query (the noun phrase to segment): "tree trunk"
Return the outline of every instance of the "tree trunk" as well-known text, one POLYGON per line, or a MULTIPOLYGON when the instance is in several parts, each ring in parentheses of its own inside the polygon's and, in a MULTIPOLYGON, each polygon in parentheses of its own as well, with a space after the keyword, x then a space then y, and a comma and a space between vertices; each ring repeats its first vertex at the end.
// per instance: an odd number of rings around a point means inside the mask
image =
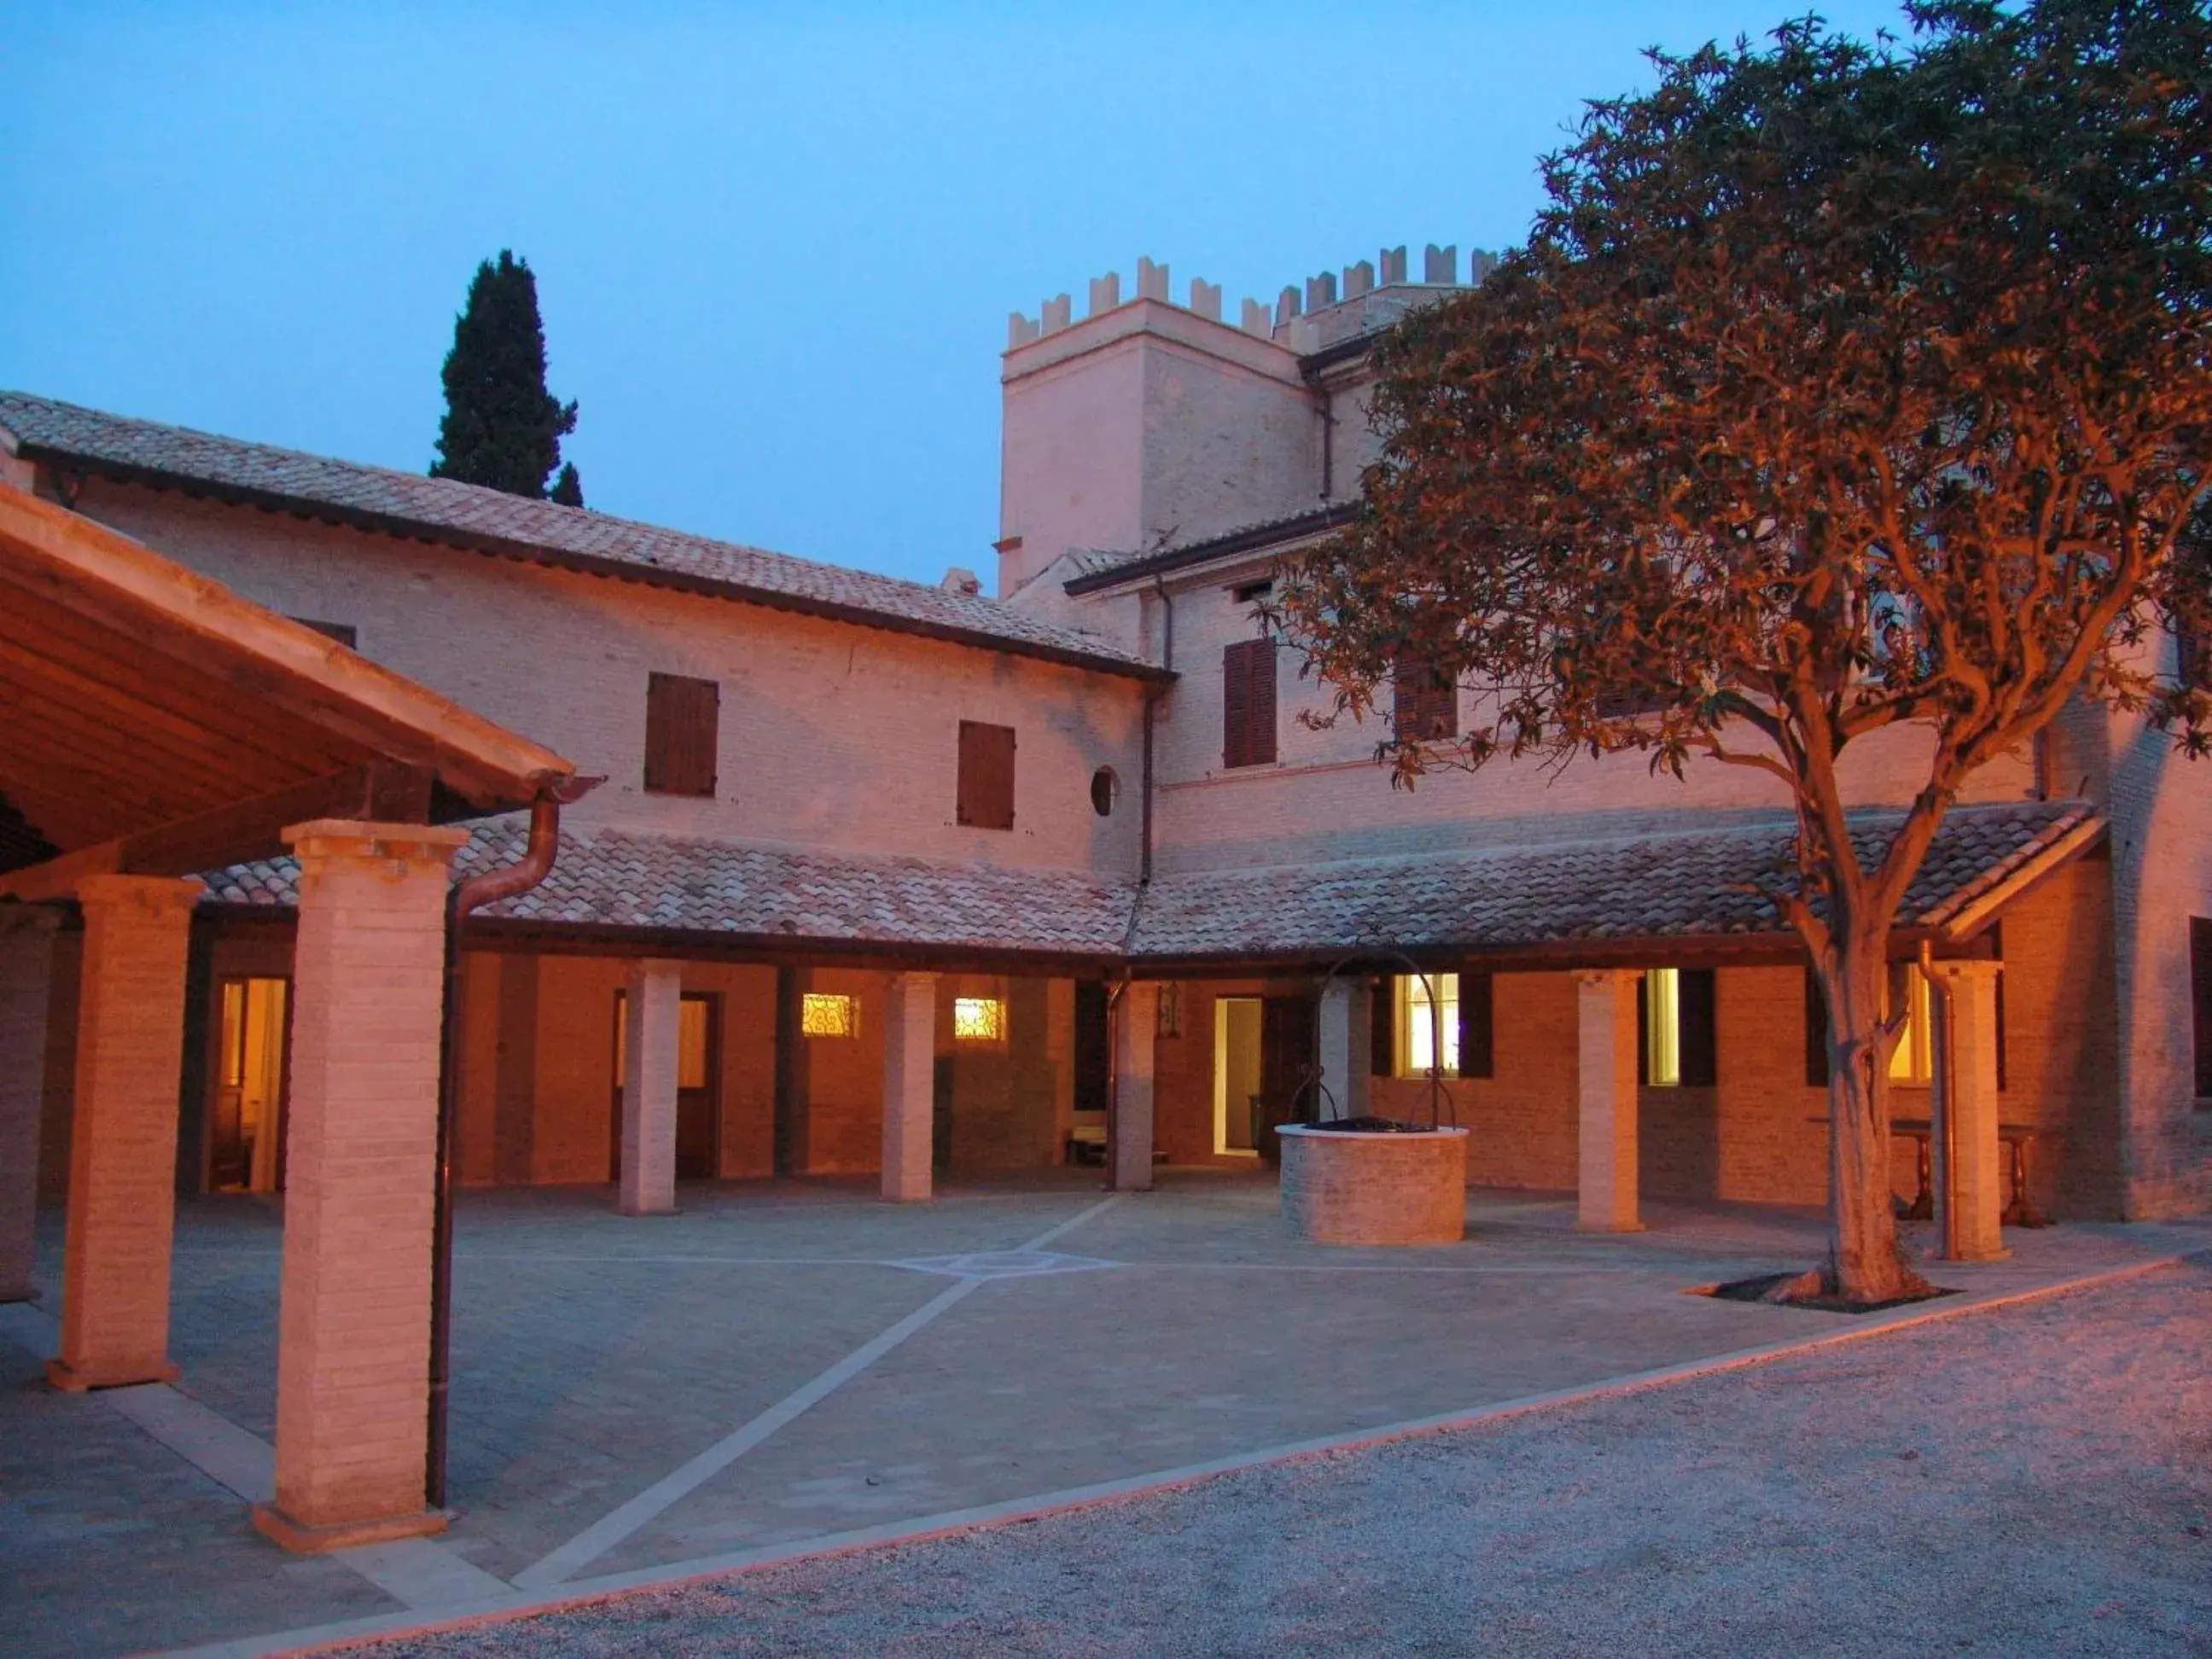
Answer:
POLYGON ((1887 1109, 1889 1043, 1882 1032, 1883 992, 1887 976, 1887 929, 1853 921, 1833 935, 1837 961, 1822 979, 1829 1014, 1829 1099, 1831 1129, 1832 1292, 1847 1301, 1874 1304, 1908 1295, 1917 1283, 1899 1251, 1893 1203, 1887 1109))

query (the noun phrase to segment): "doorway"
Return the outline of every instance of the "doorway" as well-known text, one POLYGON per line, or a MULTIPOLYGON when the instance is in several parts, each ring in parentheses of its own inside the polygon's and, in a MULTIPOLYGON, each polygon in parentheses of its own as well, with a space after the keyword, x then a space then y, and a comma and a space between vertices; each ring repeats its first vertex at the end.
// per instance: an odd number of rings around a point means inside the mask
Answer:
POLYGON ((1316 1002, 1304 996, 1264 998, 1261 1006, 1261 1105, 1257 1138, 1261 1156, 1272 1164, 1280 1163, 1280 1141, 1273 1130, 1282 1123, 1293 1121, 1312 1108, 1306 1097, 1316 1073, 1316 1002))
POLYGON ((1257 997, 1220 997, 1215 998, 1213 1151, 1218 1155, 1258 1157, 1265 1103, 1262 1057, 1263 1001, 1257 997))
POLYGON ((289 984, 286 978, 232 976, 220 981, 220 1025, 214 1110, 210 1130, 209 1190, 222 1192, 275 1193, 282 1189, 283 1176, 283 1135, 288 1113, 289 984))
MULTIPOLYGON (((675 1173, 678 1179, 714 1179, 719 1175, 719 996, 708 993, 684 993, 679 1001, 675 1173)), ((613 1084, 611 1120, 610 1179, 620 1180, 623 1079, 626 1062, 626 992, 616 992, 613 1084)))

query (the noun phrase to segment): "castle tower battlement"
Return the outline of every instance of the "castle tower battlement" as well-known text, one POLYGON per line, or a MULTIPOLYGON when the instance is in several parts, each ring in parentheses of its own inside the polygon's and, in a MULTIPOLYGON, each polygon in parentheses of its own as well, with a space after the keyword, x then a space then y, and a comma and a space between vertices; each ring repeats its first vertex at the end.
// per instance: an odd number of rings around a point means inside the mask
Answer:
MULTIPOLYGON (((1367 453, 1364 385, 1358 366, 1331 349, 1384 331, 1409 313, 1484 280, 1496 257, 1477 249, 1462 271, 1457 246, 1425 246, 1417 283, 1404 245, 1283 288, 1272 305, 1248 296, 1230 322, 1221 286, 1194 277, 1178 302, 1167 264, 1140 257, 1128 287, 1117 270, 1090 279, 1083 317, 1066 293, 1045 299, 1036 314, 1012 313, 1004 357, 999 595, 1020 593, 1073 553, 1133 551, 1167 542, 1185 543, 1314 508, 1353 482, 1367 453), (1331 349, 1326 377, 1306 360, 1331 349)), ((1039 590, 1030 603, 1056 604, 1039 590)))

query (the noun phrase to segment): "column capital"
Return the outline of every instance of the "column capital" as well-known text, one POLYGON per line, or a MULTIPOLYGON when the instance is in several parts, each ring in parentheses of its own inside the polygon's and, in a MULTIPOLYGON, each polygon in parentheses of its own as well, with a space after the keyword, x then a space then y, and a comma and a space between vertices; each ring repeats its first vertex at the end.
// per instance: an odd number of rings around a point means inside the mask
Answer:
POLYGON ((940 976, 937 971, 923 969, 903 969, 894 973, 890 976, 895 981, 902 982, 918 988, 932 987, 940 976))
POLYGON ((1962 981, 1994 980, 2002 973, 2004 965, 2002 960, 1982 958, 1962 958, 1950 959, 1936 958, 1929 964, 1929 971, 1937 978, 1962 981))
POLYGON ((344 859, 390 862, 449 864, 455 852, 468 840, 468 830, 457 827, 322 818, 287 826, 279 834, 303 863, 344 859))
POLYGON ((640 979, 656 976, 681 976, 686 965, 682 958, 639 957, 630 959, 627 970, 629 977, 640 979))
POLYGON ((1647 970, 1641 968, 1581 968, 1571 970, 1579 984, 1595 986, 1639 981, 1647 970))
POLYGON ((82 877, 76 884, 76 896, 82 907, 136 908, 159 914, 189 913, 205 890, 197 879, 109 873, 82 877))

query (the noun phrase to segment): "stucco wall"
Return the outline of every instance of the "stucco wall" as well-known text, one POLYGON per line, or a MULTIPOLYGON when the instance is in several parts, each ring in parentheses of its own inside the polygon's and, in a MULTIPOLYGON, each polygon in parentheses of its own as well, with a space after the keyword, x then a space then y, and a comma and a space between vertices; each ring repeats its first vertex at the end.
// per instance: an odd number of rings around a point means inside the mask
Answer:
POLYGON ((575 821, 767 844, 1054 868, 1134 872, 1139 853, 1138 801, 1103 819, 1091 806, 1089 780, 1101 764, 1133 781, 1141 770, 1141 688, 1133 682, 1001 653, 364 533, 159 492, 90 483, 80 509, 282 613, 355 626, 362 653, 554 749, 609 781, 573 811, 575 821), (720 681, 719 790, 713 800, 646 793, 642 781, 646 687, 653 671, 720 681), (957 726, 963 719, 1012 726, 1018 733, 1015 827, 1009 832, 962 827, 955 822, 957 726))
MULTIPOLYGON (((1237 572, 1223 572, 1174 590, 1176 681, 1156 715, 1156 867, 1164 872, 1457 848, 1490 840, 1664 830, 1681 810, 1787 811, 1781 785, 1764 772, 1706 761, 1692 762, 1685 779, 1653 775, 1646 759, 1632 754, 1576 761, 1554 773, 1533 762, 1493 763, 1477 775, 1439 771, 1410 791, 1394 789, 1373 753, 1387 731, 1389 693, 1376 716, 1316 731, 1300 725, 1301 712, 1326 714, 1328 698, 1314 680, 1301 678, 1293 652, 1278 651, 1278 762, 1231 770, 1222 767, 1223 649, 1255 634, 1250 604, 1232 597, 1238 584, 1267 577, 1264 560, 1237 572)), ((1856 802, 1902 804, 1919 787, 1927 736, 1903 727, 1856 744, 1844 757, 1845 781, 1856 802)), ((1965 799, 2018 799, 2028 793, 2033 764, 2024 754, 1996 762, 1974 776, 1965 799)), ((1481 712, 1463 695, 1462 727, 1478 723, 1481 712)))

